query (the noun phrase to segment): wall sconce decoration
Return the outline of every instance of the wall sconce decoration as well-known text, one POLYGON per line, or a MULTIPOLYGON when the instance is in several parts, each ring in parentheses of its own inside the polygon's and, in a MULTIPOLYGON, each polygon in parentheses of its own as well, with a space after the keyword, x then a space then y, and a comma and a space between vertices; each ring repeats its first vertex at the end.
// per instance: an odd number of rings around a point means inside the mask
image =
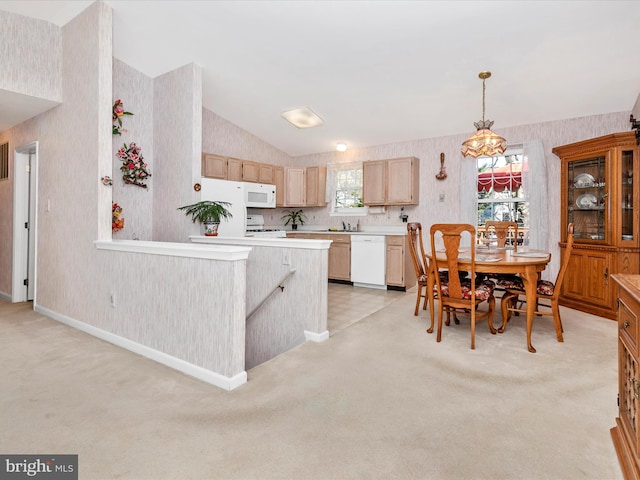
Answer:
POLYGON ((122 207, 121 207, 116 203, 112 201, 112 232, 116 232, 124 228, 124 218, 121 218, 122 211, 122 207))
POLYGON ((141 148, 132 142, 128 147, 126 143, 119 149, 116 155, 122 162, 120 169, 123 174, 123 181, 127 184, 132 184, 143 188, 147 188, 147 186, 144 182, 145 179, 151 176, 151 174, 147 169, 148 164, 143 161, 144 156, 140 155, 141 148))
POLYGON ((125 111, 123 105, 122 101, 119 99, 114 102, 112 110, 112 135, 121 135, 121 132, 126 132, 126 130, 122 129, 122 121, 121 117, 125 115, 134 115, 133 113, 125 111))
POLYGON ((435 175, 438 180, 443 180, 448 177, 447 176, 446 169, 444 165, 445 157, 445 156, 444 152, 440 152, 440 172, 435 175))

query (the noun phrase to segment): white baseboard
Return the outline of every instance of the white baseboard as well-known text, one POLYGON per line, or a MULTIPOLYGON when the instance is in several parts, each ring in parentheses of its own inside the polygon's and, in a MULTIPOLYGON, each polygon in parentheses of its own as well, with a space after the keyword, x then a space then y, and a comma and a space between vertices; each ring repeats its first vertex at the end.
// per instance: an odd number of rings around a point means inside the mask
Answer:
POLYGON ((329 334, 328 330, 324 330, 326 331, 320 333, 312 332, 305 330, 304 332, 306 341, 322 342, 328 339, 329 338, 329 334))
POLYGON ((12 302, 12 297, 8 293, 2 292, 0 290, 0 299, 4 300, 8 302, 12 302))
POLYGON ((62 323, 82 331, 88 334, 145 357, 220 388, 229 391, 238 387, 247 382, 246 370, 232 377, 227 377, 151 348, 133 341, 71 318, 39 306, 34 306, 35 311, 62 323))

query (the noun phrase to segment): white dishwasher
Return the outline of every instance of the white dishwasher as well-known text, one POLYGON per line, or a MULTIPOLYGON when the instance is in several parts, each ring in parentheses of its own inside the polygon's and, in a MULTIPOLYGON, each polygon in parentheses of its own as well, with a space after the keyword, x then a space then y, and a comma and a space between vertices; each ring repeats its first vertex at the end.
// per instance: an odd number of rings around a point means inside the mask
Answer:
POLYGON ((351 280, 355 286, 386 289, 386 243, 384 235, 351 235, 351 280))

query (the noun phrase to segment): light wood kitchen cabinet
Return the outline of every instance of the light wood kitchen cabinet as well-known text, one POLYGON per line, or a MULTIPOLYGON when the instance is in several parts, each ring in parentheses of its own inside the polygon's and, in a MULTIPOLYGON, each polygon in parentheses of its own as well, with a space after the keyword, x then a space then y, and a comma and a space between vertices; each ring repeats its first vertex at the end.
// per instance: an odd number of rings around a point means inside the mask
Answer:
POLYGON ((419 203, 419 160, 413 157, 363 162, 363 204, 368 205, 414 205, 419 203))
POLYGON ((328 275, 329 279, 350 281, 351 247, 351 235, 336 234, 332 234, 325 237, 332 241, 329 249, 328 270, 328 275))
POLYGON ((275 184, 274 171, 275 166, 268 164, 260 163, 258 169, 259 167, 259 175, 258 182, 264 184, 275 184))
POLYGON ((403 290, 413 287, 416 283, 416 278, 410 255, 408 248, 406 235, 399 236, 386 236, 386 282, 387 286, 396 287, 403 290))
POLYGON ((284 196, 285 188, 285 178, 284 167, 276 166, 274 169, 274 182, 276 186, 276 207, 283 207, 285 198, 284 196))
POLYGON ((380 161, 371 161, 363 162, 363 203, 366 205, 382 205, 386 204, 387 197, 386 192, 386 181, 387 177, 386 172, 386 161, 382 160, 380 161))
POLYGON ((611 435, 621 468, 625 479, 640 479, 640 372, 639 365, 638 336, 640 308, 640 275, 613 275, 614 282, 619 285, 619 297, 617 317, 618 323, 618 416, 615 420, 616 426, 611 429, 611 435))
POLYGON ((257 183, 259 182, 260 174, 260 165, 258 162, 243 160, 242 163, 242 180, 246 182, 250 182, 257 183))
POLYGON ((631 131, 604 136, 551 149, 561 160, 561 255, 566 247, 566 225, 574 223, 574 243, 570 261, 562 287, 559 304, 596 315, 612 319, 616 318, 617 285, 611 279, 611 274, 636 274, 640 272, 639 227, 638 223, 639 199, 634 181, 640 173, 635 132, 631 131))
POLYGON ((239 159, 233 158, 227 158, 227 180, 236 181, 243 181, 243 161, 239 159))
POLYGON ((295 206, 299 206, 301 207, 306 205, 306 197, 305 193, 306 189, 306 175, 305 168, 301 167, 285 167, 284 190, 284 206, 288 207, 295 206))
POLYGON ((322 166, 306 167, 306 181, 305 202, 306 206, 326 206, 326 167, 322 166))
POLYGON ((206 153, 202 153, 202 175, 203 177, 219 179, 227 179, 227 157, 206 153))
POLYGON ((333 280, 346 281, 350 281, 351 249, 351 236, 348 234, 325 234, 309 232, 308 233, 296 232, 287 232, 287 238, 323 240, 332 240, 328 252, 328 279, 333 280))

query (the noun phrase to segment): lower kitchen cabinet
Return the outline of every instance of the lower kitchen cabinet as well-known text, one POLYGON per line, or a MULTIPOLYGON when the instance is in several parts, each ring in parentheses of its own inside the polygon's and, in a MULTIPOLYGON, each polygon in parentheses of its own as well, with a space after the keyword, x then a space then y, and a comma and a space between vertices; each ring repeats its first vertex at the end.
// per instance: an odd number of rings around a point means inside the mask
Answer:
POLYGON ((386 236, 386 285, 394 287, 399 287, 405 289, 413 287, 416 283, 415 271, 413 267, 408 248, 406 235, 400 236, 386 236))
POLYGON ((328 275, 329 279, 350 281, 351 269, 351 239, 350 235, 333 234, 331 235, 327 235, 328 239, 332 240, 329 251, 328 270, 328 275))
POLYGON ((625 479, 640 479, 640 399, 640 379, 638 341, 638 335, 640 308, 640 275, 614 275, 613 279, 619 284, 618 334, 618 414, 615 427, 611 429, 611 434, 620 465, 625 479))

